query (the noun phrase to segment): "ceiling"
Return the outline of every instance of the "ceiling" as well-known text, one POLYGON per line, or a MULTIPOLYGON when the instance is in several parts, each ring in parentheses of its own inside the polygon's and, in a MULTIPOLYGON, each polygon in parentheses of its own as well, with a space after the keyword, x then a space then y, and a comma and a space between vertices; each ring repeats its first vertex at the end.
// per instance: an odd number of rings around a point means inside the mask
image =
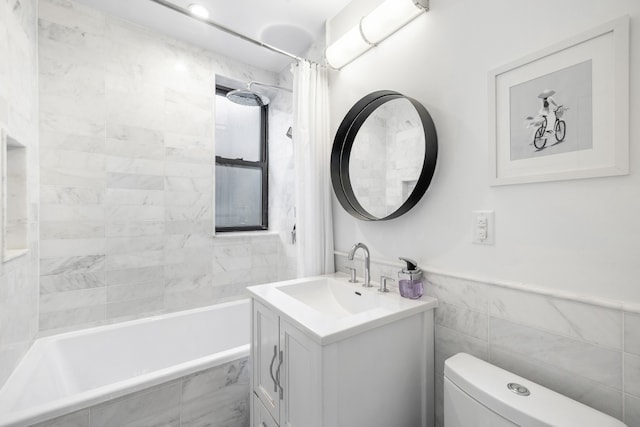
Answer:
MULTIPOLYGON (((351 0, 169 0, 173 3, 184 8, 193 3, 198 3, 208 8, 211 14, 209 19, 228 28, 252 38, 274 46, 302 57, 312 43, 323 34, 324 22, 334 16, 348 4, 351 0)), ((81 3, 110 14, 163 33, 169 36, 260 68, 277 72, 285 68, 292 61, 287 57, 270 51, 237 38, 148 0, 75 0, 81 3)))

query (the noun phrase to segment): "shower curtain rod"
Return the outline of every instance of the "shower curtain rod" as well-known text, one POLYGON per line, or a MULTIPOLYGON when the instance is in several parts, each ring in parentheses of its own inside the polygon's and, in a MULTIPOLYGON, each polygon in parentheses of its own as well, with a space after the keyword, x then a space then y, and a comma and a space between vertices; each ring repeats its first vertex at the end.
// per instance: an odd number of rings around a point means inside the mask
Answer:
POLYGON ((199 17, 192 14, 190 11, 165 0, 149 0, 155 3, 208 25, 219 30, 248 42, 276 53, 286 56, 296 61, 301 61, 305 59, 281 49, 254 39, 226 27, 208 19, 199 17))

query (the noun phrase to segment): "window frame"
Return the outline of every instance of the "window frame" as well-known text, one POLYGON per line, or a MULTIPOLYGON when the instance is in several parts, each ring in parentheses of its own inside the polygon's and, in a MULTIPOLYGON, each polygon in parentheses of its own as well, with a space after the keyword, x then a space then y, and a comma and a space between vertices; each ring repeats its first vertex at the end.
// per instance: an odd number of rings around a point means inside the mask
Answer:
MULTIPOLYGON (((262 212, 260 225, 220 227, 215 223, 215 233, 221 233, 226 232, 259 231, 268 230, 268 206, 269 202, 268 195, 268 104, 258 108, 261 110, 260 119, 260 160, 256 161, 248 161, 240 158, 236 159, 223 157, 216 155, 214 168, 218 165, 261 170, 262 184, 262 212)), ((216 84, 216 95, 225 96, 234 89, 216 84)), ((214 208, 214 223, 216 214, 214 208)), ((214 192, 217 186, 214 183, 214 192)), ((215 178, 215 168, 214 170, 214 180, 215 178)))

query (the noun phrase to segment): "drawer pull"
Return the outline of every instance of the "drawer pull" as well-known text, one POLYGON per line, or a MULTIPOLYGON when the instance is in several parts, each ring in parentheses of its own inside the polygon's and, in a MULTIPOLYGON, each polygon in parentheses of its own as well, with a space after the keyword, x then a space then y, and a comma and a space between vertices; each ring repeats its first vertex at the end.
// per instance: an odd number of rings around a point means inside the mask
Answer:
POLYGON ((270 364, 270 375, 272 380, 274 384, 274 392, 278 393, 278 383, 273 373, 273 365, 277 356, 277 347, 278 346, 274 345, 274 352, 273 357, 270 364))
POLYGON ((276 372, 276 377, 277 385, 279 388, 279 397, 281 401, 283 398, 283 388, 280 382, 280 375, 281 369, 283 362, 283 353, 281 350, 279 353, 279 363, 276 372))

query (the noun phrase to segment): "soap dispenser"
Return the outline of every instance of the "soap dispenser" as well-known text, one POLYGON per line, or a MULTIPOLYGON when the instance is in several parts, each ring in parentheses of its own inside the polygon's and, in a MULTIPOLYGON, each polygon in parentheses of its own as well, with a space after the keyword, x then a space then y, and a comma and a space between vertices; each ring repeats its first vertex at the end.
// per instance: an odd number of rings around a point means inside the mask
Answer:
POLYGON ((405 268, 398 272, 398 278, 399 290, 402 297, 413 299, 420 298, 423 294, 423 271, 417 266, 417 262, 411 259, 400 257, 398 258, 407 264, 405 268))

